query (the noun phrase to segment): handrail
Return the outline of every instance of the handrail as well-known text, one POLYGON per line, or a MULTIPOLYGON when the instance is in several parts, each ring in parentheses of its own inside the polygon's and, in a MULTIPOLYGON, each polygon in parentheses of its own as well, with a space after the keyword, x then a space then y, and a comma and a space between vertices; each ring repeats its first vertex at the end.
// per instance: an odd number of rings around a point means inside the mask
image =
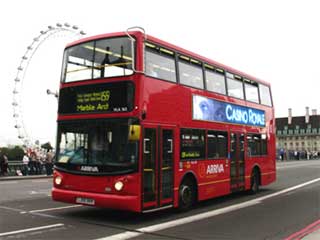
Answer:
POLYGON ((126 33, 131 40, 135 41, 135 40, 129 33, 130 30, 138 29, 139 30, 142 32, 143 32, 144 36, 144 40, 145 40, 147 39, 146 34, 146 33, 145 29, 139 26, 135 26, 128 28, 126 31, 126 33))
MULTIPOLYGON (((132 60, 132 70, 137 73, 143 73, 144 75, 144 70, 143 71, 139 71, 135 69, 135 65, 134 48, 134 44, 136 40, 130 35, 129 31, 132 30, 137 29, 141 31, 142 33, 143 31, 144 37, 144 42, 147 38, 146 37, 146 33, 144 28, 138 26, 134 26, 129 28, 126 30, 127 37, 128 36, 131 41, 132 60)), ((142 59, 144 59, 144 47, 143 50, 142 59)), ((142 68, 144 69, 144 65, 143 67, 144 64, 142 64, 142 68)))

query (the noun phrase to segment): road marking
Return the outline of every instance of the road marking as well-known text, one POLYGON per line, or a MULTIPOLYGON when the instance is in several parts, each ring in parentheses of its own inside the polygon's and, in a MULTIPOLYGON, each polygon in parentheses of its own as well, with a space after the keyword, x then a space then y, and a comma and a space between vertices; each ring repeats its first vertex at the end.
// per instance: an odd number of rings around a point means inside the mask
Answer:
POLYGON ((284 240, 290 240, 301 239, 305 237, 305 236, 314 232, 320 229, 320 220, 317 221, 311 224, 297 232, 291 235, 284 240))
POLYGON ((29 213, 35 213, 44 212, 57 210, 66 209, 80 207, 82 207, 82 205, 72 205, 70 206, 59 207, 53 208, 49 208, 45 209, 33 210, 27 212, 29 213))
POLYGON ((5 206, 0 206, 0 209, 10 210, 11 211, 19 212, 22 213, 20 212, 24 210, 21 209, 13 208, 5 206))
POLYGON ((150 233, 155 232, 193 222, 198 221, 219 215, 234 211, 251 206, 258 204, 265 200, 278 196, 283 194, 306 186, 320 181, 320 178, 318 178, 313 180, 291 187, 280 191, 275 193, 264 196, 241 203, 222 208, 199 214, 171 221, 149 226, 133 230, 110 236, 97 239, 98 240, 123 240, 128 239, 142 235, 146 233, 150 233))
POLYGON ((51 180, 45 179, 42 179, 38 180, 33 180, 30 182, 37 183, 45 183, 53 181, 50 179, 51 180))
POLYGON ((48 195, 50 193, 50 189, 41 189, 37 190, 34 190, 28 191, 28 194, 33 195, 37 194, 41 194, 48 195))
POLYGON ((9 184, 15 184, 19 181, 2 181, 4 182, 0 182, 0 185, 9 184))
POLYGON ((65 225, 61 223, 59 223, 57 224, 50 225, 39 227, 31 228, 14 231, 1 233, 0 232, 0 237, 11 235, 22 233, 24 233, 34 231, 46 229, 51 228, 61 227, 65 225))

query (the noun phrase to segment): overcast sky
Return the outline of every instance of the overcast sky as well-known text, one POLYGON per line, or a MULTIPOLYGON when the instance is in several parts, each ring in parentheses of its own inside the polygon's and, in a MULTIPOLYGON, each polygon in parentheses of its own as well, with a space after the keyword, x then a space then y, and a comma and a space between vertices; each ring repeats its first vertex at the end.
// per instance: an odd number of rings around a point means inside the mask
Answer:
MULTIPOLYGON (((251 0, 204 0, 191 1, 167 0, 156 1, 148 0, 127 0, 115 1, 105 0, 85 1, 81 0, 27 1, 9 0, 1 8, 1 47, 0 69, 1 73, 0 86, 0 147, 8 143, 19 143, 14 125, 12 105, 14 81, 21 59, 34 37, 38 36, 40 31, 58 22, 78 25, 89 35, 119 31, 123 31, 130 26, 143 26, 149 34, 257 77, 271 83, 275 108, 277 117, 287 116, 288 108, 293 108, 293 115, 304 115, 306 106, 320 111, 319 93, 320 87, 320 13, 320 2, 316 0, 267 0, 263 1, 251 0)), ((66 34, 60 34, 49 39, 38 49, 29 65, 24 81, 21 97, 23 102, 23 118, 30 136, 43 142, 55 136, 55 116, 57 103, 54 97, 45 95, 46 89, 58 90, 63 47, 66 43, 72 41, 73 36, 66 34)))

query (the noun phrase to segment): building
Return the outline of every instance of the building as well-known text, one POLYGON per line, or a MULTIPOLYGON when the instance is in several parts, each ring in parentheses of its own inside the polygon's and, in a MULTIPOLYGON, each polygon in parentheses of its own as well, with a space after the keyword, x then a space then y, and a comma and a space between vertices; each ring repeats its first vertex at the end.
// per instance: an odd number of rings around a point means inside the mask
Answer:
POLYGON ((320 115, 317 115, 317 110, 312 110, 312 114, 309 116, 309 107, 306 107, 306 112, 305 116, 300 116, 292 117, 292 109, 289 108, 288 117, 280 118, 276 118, 276 138, 277 154, 280 159, 307 159, 314 158, 318 156, 320 151, 320 115))

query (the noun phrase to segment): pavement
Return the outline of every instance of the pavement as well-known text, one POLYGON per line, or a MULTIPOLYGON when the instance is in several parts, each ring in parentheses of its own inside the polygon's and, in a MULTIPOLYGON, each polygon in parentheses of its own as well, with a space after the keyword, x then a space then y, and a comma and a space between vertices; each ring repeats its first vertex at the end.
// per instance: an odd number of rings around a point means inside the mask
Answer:
POLYGON ((293 234, 284 240, 319 240, 320 238, 320 220, 319 220, 312 224, 311 224, 305 228, 293 234))
POLYGON ((35 179, 48 178, 52 178, 52 175, 39 174, 40 175, 35 175, 19 176, 0 176, 0 181, 4 181, 17 180, 22 180, 35 179))
POLYGON ((320 238, 320 231, 319 229, 315 231, 310 233, 303 237, 301 238, 304 240, 319 240, 320 238))
POLYGON ((319 220, 311 224, 305 228, 300 231, 302 234, 300 238, 296 238, 296 239, 311 240, 319 240, 320 238, 320 218, 319 220))
MULTIPOLYGON (((286 238, 285 240, 319 240, 320 238, 320 218, 319 220, 311 224, 297 232, 286 238)), ((43 175, 38 175, 18 176, 0 176, 0 181, 20 180, 37 179, 48 178, 52 178, 52 175, 47 176, 49 175, 41 174, 43 175)))

